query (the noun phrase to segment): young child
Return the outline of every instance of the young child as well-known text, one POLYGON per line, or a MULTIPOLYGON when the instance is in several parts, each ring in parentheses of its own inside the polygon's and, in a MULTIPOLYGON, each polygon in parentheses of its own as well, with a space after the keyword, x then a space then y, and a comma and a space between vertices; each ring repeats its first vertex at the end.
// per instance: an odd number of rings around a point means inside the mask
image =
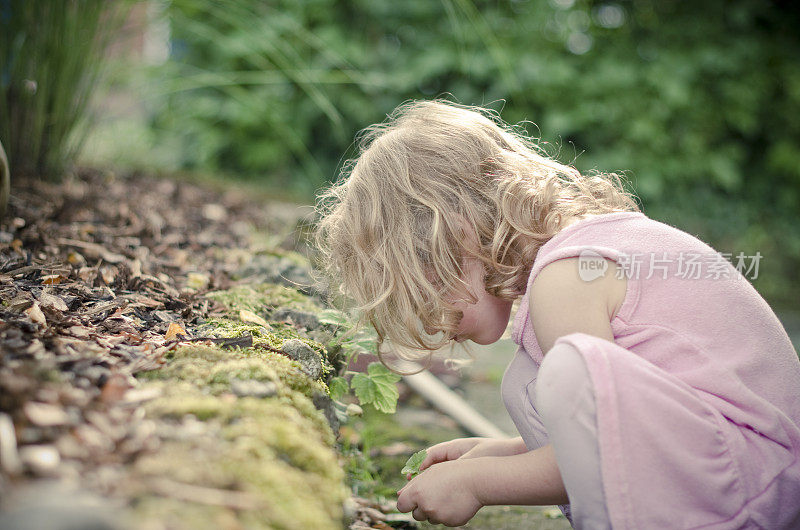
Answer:
POLYGON ((614 174, 584 175, 543 155, 534 144, 484 110, 438 101, 404 103, 384 123, 368 128, 360 140, 360 155, 344 171, 344 178, 321 195, 318 239, 326 262, 344 293, 356 301, 363 315, 393 349, 429 352, 455 340, 489 344, 499 339, 506 328, 514 299, 522 297, 513 325, 513 339, 520 346, 502 381, 502 398, 522 437, 510 440, 458 439, 431 447, 420 474, 399 491, 397 507, 417 519, 454 526, 466 523, 482 506, 502 504, 559 504, 577 529, 800 528, 800 362, 788 336, 769 306, 743 276, 743 254, 734 264, 691 235, 645 216, 614 174))

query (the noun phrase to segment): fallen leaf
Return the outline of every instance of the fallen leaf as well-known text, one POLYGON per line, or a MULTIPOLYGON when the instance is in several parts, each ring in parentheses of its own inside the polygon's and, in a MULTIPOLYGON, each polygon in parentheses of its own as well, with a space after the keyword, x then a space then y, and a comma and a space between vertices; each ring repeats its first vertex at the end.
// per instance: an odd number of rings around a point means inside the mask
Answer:
POLYGON ((32 296, 28 293, 24 293, 8 301, 7 308, 12 311, 17 312, 21 311, 26 310, 30 307, 32 296))
POLYGON ((150 308, 156 308, 163 307, 163 303, 144 295, 134 293, 125 297, 129 298, 135 304, 150 308))
POLYGON ((58 243, 65 246, 71 246, 84 249, 89 254, 96 258, 98 257, 109 263, 120 263, 128 259, 123 255, 112 252, 101 245, 95 243, 89 242, 66 238, 59 238, 58 243))
POLYGON ((70 252, 67 257, 67 262, 73 265, 84 265, 86 262, 85 258, 80 254, 76 252, 70 252))
POLYGON ((271 330, 271 327, 266 320, 253 312, 248 310, 243 309, 239 311, 239 317, 243 322, 247 322, 256 324, 271 330))
POLYGON ((52 274, 50 275, 45 275, 40 278, 41 282, 45 285, 53 285, 61 283, 68 278, 60 274, 52 274))
POLYGON ((89 338, 90 334, 92 330, 90 328, 83 326, 71 326, 65 331, 70 335, 74 337, 84 339, 89 338))
POLYGON ((170 340, 176 339, 178 335, 186 335, 186 332, 182 326, 176 322, 172 322, 169 326, 167 331, 165 335, 165 340, 169 341, 170 340))
POLYGON ((106 265, 100 267, 99 271, 104 282, 108 285, 112 285, 116 278, 118 270, 117 267, 106 265))
POLYGON ((78 277, 82 280, 88 284, 91 284, 91 280, 97 275, 97 269, 94 267, 90 267, 81 267, 78 271, 78 277))
POLYGON ((169 322, 173 320, 177 316, 173 312, 169 311, 159 310, 152 312, 153 317, 159 321, 164 322, 169 322))
POLYGON ((45 316, 41 310, 38 302, 34 301, 33 305, 29 308, 25 310, 25 314, 35 323, 46 326, 46 320, 45 316))
POLYGON ((112 349, 117 346, 125 342, 126 338, 120 335, 111 335, 109 336, 99 336, 95 338, 95 342, 101 346, 108 349, 112 349))
POLYGON ((68 310, 66 303, 59 296, 48 293, 42 292, 39 297, 39 302, 43 308, 49 308, 64 312, 68 310))

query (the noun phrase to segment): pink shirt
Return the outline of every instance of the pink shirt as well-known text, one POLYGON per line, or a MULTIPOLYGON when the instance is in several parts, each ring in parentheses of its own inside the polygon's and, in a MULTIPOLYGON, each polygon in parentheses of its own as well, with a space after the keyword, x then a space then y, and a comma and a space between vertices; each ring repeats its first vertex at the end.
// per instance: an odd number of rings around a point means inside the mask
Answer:
MULTIPOLYGON (((735 255, 732 264, 694 236, 635 212, 620 212, 589 218, 568 226, 541 247, 533 265, 528 282, 528 289, 541 269, 558 259, 598 255, 615 261, 625 269, 628 289, 622 306, 611 322, 615 343, 663 371, 719 413, 725 423, 724 446, 735 464, 727 470, 743 490, 740 510, 749 510, 759 525, 800 525, 800 361, 784 328, 770 307, 734 265, 739 264, 735 255)), ((598 417, 609 417, 624 409, 639 413, 648 407, 647 395, 628 396, 618 384, 637 373, 621 364, 610 369, 587 358, 588 367, 598 389, 598 417), (620 409, 600 400, 601 395, 627 400, 620 409)), ((526 292, 513 323, 513 339, 534 364, 518 364, 520 370, 535 372, 543 358, 529 318, 528 296, 526 292)), ((534 422, 535 412, 522 412, 514 395, 523 390, 504 381, 503 396, 511 415, 530 447, 545 443, 547 434, 535 431, 542 426, 524 427, 534 422)), ((625 462, 626 454, 610 455, 623 449, 600 439, 603 457, 625 462)), ((663 425, 653 417, 652 435, 669 437, 671 430, 682 428, 680 424, 663 425)), ((671 498, 647 499, 647 492, 633 492, 640 502, 671 503, 671 498)), ((754 258, 745 256, 740 271, 753 275, 754 258)), ((625 447, 625 451, 648 451, 647 447, 625 447)), ((709 490, 713 492, 715 477, 709 476, 709 490)), ((607 497, 616 493, 606 483, 607 497)), ((624 427, 626 416, 614 419, 624 427)), ((675 485, 676 499, 680 498, 680 485, 675 485)), ((670 455, 651 455, 662 459, 670 455)))

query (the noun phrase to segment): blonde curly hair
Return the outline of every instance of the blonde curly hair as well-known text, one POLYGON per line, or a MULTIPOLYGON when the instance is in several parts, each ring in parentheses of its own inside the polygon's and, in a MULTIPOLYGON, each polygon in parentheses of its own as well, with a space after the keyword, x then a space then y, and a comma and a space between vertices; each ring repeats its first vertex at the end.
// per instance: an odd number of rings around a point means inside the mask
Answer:
POLYGON ((528 275, 539 248, 571 220, 585 215, 624 211, 640 211, 633 195, 625 191, 619 174, 583 174, 548 157, 542 148, 487 109, 440 101, 408 101, 397 108, 385 122, 367 127, 357 140, 358 156, 344 165, 340 179, 318 196, 317 209, 320 219, 315 236, 324 269, 345 296, 353 301, 362 319, 372 323, 382 344, 386 339, 393 345, 417 351, 413 358, 446 345, 457 329, 461 314, 452 304, 453 292, 470 302, 477 300, 463 279, 463 258, 475 257, 485 266, 485 291, 504 300, 512 300, 524 293, 528 275))

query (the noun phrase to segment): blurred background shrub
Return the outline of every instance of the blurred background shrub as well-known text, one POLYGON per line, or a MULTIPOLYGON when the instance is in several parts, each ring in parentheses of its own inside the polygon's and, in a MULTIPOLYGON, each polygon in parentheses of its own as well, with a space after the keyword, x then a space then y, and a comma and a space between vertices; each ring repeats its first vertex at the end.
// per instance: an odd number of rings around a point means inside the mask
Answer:
POLYGON ((73 163, 87 132, 88 104, 101 72, 102 60, 112 36, 122 23, 128 0, 110 3, 105 0, 0 0, 0 142, 5 147, 11 168, 17 176, 58 177, 63 170, 73 163))

